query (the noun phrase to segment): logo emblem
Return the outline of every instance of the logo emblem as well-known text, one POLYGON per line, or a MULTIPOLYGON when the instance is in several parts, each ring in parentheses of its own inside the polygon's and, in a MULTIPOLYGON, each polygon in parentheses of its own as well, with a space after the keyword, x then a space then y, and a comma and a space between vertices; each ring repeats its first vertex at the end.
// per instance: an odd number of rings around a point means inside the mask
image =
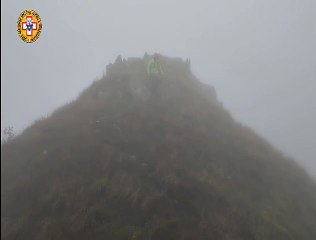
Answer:
POLYGON ((19 35, 22 40, 27 43, 32 43, 36 41, 39 37, 41 33, 42 29, 42 24, 41 19, 37 12, 33 10, 24 10, 20 15, 17 22, 18 32, 19 35))

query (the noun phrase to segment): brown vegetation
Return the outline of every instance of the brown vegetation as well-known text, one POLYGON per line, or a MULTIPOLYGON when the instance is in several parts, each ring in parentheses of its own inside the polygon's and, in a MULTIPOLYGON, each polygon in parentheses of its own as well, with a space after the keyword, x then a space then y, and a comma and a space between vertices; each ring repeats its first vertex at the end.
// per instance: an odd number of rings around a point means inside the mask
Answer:
POLYGON ((189 65, 179 59, 162 57, 163 75, 159 98, 152 98, 147 87, 146 59, 119 60, 107 68, 107 75, 84 91, 77 100, 55 111, 50 117, 38 121, 12 140, 2 145, 1 223, 3 239, 96 239, 170 240, 175 239, 232 239, 236 240, 255 239, 316 239, 316 185, 296 163, 286 158, 263 139, 248 128, 236 122, 217 100, 214 89, 198 81, 190 72, 189 65))

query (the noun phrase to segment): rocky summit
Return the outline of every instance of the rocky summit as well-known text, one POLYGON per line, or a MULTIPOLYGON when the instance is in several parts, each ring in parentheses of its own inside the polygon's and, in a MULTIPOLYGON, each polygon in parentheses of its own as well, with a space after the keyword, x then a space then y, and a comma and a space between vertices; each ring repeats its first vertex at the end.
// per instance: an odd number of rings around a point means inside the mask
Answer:
POLYGON ((146 69, 146 64, 152 56, 146 55, 142 58, 117 59, 114 63, 107 66, 106 75, 82 92, 77 99, 58 109, 46 118, 39 119, 22 133, 1 145, 1 237, 7 240, 84 240, 88 239, 99 240, 256 240, 316 240, 316 184, 296 162, 288 158, 252 130, 233 119, 217 98, 214 88, 199 81, 191 72, 190 61, 160 56, 160 61, 163 71, 156 95, 152 94, 146 69))

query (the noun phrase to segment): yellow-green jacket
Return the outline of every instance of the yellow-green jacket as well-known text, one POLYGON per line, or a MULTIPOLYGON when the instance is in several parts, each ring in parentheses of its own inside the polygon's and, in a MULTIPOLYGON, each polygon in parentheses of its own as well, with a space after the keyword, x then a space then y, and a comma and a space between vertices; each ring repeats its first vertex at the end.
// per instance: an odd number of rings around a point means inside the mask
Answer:
POLYGON ((163 73, 161 66, 159 61, 154 59, 153 57, 148 63, 147 68, 147 73, 150 75, 159 75, 163 73))

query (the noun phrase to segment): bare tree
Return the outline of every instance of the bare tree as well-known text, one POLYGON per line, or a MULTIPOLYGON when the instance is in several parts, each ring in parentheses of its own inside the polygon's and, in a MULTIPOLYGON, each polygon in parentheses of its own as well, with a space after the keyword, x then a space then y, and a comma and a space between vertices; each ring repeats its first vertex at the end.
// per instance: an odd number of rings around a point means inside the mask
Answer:
POLYGON ((3 142, 7 142, 12 140, 15 136, 14 130, 12 126, 8 126, 4 128, 3 133, 3 142))

